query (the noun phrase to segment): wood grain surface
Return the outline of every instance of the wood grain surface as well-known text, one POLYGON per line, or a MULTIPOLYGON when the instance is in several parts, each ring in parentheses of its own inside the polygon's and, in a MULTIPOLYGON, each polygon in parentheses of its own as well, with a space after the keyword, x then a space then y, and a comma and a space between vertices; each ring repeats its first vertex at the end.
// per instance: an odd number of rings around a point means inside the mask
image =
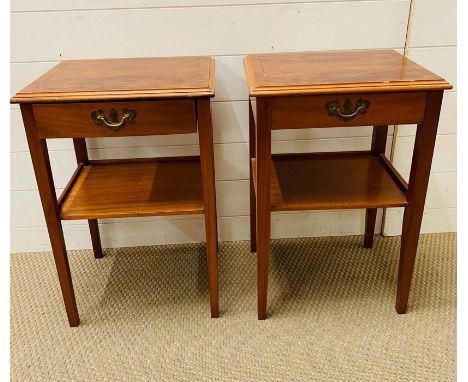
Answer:
POLYGON ((203 96, 214 97, 214 60, 209 57, 159 57, 152 58, 109 59, 91 60, 79 60, 63 61, 20 91, 11 99, 11 103, 27 103, 60 102, 102 100, 170 98, 197 97, 203 96))
POLYGON ((203 213, 203 199, 199 158, 191 157, 180 158, 125 160, 91 161, 89 165, 84 166, 70 190, 60 205, 61 218, 67 220, 146 216, 203 213))
MULTIPOLYGON (((405 191, 400 183, 396 182, 391 174, 383 163, 380 157, 368 152, 352 152, 348 153, 321 153, 299 154, 277 154, 272 156, 271 175, 271 211, 287 211, 335 209, 369 208, 407 206, 405 191)), ((254 171, 254 176, 258 175, 254 171)), ((253 163, 255 168, 255 159, 253 163)))
POLYGON ((245 57, 244 62, 250 95, 255 97, 294 94, 352 93, 360 92, 435 90, 448 89, 453 88, 447 81, 393 50, 364 50, 362 51, 334 51, 312 52, 278 53, 249 55, 245 57))

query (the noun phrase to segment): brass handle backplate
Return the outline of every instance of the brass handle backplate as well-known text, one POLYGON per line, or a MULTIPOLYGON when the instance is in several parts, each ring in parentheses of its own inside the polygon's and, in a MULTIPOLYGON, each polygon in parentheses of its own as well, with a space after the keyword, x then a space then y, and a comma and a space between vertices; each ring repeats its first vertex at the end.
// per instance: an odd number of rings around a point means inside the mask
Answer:
POLYGON ((357 99, 356 106, 354 110, 352 110, 352 102, 348 97, 343 104, 343 112, 340 108, 338 100, 334 100, 329 102, 325 105, 325 110, 326 108, 328 114, 332 116, 336 116, 340 119, 344 121, 348 121, 354 118, 359 114, 365 114, 370 105, 370 101, 363 99, 357 99))
POLYGON ((100 109, 92 112, 91 117, 95 123, 95 124, 99 126, 104 125, 110 129, 114 131, 118 131, 124 127, 126 123, 131 123, 135 122, 137 114, 135 110, 127 109, 128 108, 123 109, 123 113, 122 118, 118 121, 118 113, 113 107, 109 113, 110 121, 107 120, 105 116, 104 111, 100 109))

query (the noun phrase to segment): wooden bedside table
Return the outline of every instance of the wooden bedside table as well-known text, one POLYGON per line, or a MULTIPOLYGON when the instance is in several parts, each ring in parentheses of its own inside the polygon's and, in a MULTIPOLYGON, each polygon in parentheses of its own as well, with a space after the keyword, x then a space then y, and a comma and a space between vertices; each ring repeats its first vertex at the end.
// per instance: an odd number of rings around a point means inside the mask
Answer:
POLYGON ((270 250, 270 211, 287 211, 366 208, 366 221, 364 247, 372 247, 377 208, 405 206, 396 305, 397 313, 406 313, 409 294, 435 141, 443 91, 452 87, 448 82, 392 50, 373 51, 344 51, 262 54, 246 56, 244 61, 250 96, 256 98, 256 111, 250 100, 250 152, 251 238, 252 252, 257 252, 258 264, 258 319, 266 319, 268 274, 270 250), (271 130, 282 129, 363 126, 374 126, 370 151, 271 155, 271 130), (388 125, 418 124, 409 181, 408 185, 385 156, 388 125))
POLYGON ((178 57, 65 61, 59 64, 14 96, 10 102, 20 104, 31 155, 70 326, 78 326, 79 320, 62 229, 61 220, 88 219, 95 258, 101 258, 102 254, 97 219, 106 218, 185 214, 204 214, 207 246, 211 317, 218 317, 217 244, 217 226, 210 98, 214 96, 214 60, 208 57, 178 57), (88 160, 85 137, 115 137, 194 133, 199 132, 200 156, 138 159, 88 160), (49 160, 46 138, 73 138, 78 167, 62 194, 57 201, 49 160))

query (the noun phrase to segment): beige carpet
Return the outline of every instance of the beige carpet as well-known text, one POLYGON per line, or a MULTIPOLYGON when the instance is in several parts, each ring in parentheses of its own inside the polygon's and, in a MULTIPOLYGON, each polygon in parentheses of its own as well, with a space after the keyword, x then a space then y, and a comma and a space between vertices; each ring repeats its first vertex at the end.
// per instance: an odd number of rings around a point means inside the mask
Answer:
POLYGON ((397 315, 394 310, 399 238, 377 238, 373 250, 362 249, 362 237, 348 237, 281 240, 273 241, 269 303, 270 318, 264 322, 256 319, 256 259, 249 251, 249 242, 221 243, 219 259, 221 318, 210 320, 204 250, 202 245, 146 247, 107 250, 105 259, 94 260, 90 251, 72 251, 69 255, 82 324, 77 329, 68 327, 52 256, 48 253, 12 254, 11 259, 11 373, 12 381, 361 381, 455 381, 456 367, 456 234, 438 234, 421 236, 408 315, 397 315))

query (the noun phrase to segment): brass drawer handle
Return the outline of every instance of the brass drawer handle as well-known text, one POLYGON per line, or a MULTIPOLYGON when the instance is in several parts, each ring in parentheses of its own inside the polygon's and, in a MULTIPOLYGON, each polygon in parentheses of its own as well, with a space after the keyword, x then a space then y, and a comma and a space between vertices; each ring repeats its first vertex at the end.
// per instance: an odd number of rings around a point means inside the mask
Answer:
POLYGON ((118 131, 124 127, 127 122, 131 123, 135 122, 137 114, 135 110, 127 109, 128 108, 123 109, 123 113, 122 117, 120 121, 118 121, 118 113, 113 107, 109 114, 111 121, 110 123, 106 118, 103 110, 96 110, 91 113, 91 117, 96 125, 100 126, 104 124, 113 131, 118 131))
POLYGON ((344 121, 349 121, 355 117, 359 114, 366 114, 367 110, 370 105, 370 101, 363 99, 358 99, 356 103, 356 107, 354 111, 352 111, 352 102, 348 97, 343 104, 343 111, 341 111, 338 100, 331 101, 326 104, 325 108, 328 114, 332 116, 335 115, 340 119, 344 121))

